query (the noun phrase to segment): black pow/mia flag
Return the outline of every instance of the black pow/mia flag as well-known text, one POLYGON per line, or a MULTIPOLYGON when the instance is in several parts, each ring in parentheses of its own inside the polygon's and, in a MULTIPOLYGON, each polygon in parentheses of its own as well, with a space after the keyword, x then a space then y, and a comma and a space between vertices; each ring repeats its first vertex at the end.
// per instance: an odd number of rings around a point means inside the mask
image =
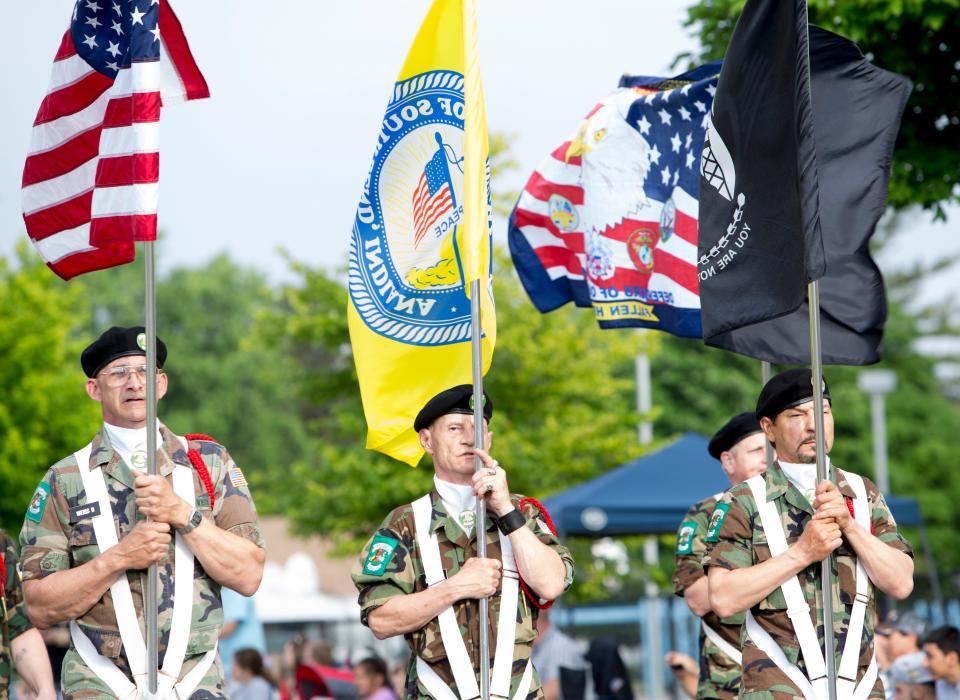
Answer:
POLYGON ((844 38, 816 27, 807 28, 805 0, 749 0, 736 26, 721 71, 701 163, 698 269, 705 343, 771 362, 787 364, 809 364, 810 354, 807 283, 820 279, 822 361, 832 364, 868 364, 878 361, 886 310, 882 276, 869 254, 868 244, 884 208, 891 157, 902 112, 911 89, 910 80, 871 65, 856 46, 844 38))

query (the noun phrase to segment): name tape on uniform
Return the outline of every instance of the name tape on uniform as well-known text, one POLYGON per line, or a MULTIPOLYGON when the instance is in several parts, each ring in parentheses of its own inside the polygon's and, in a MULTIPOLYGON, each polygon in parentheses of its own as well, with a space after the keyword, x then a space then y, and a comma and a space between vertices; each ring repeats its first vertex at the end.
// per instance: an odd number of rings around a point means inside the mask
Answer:
POLYGON ((101 512, 99 502, 93 502, 76 506, 70 508, 70 522, 75 523, 82 520, 92 518, 98 516, 101 512))

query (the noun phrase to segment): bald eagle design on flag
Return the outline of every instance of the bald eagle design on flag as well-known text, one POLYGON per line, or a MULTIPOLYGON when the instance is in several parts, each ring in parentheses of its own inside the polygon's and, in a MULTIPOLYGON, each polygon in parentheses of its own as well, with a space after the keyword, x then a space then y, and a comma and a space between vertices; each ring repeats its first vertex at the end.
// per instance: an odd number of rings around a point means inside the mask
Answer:
POLYGON ((697 273, 697 235, 699 178, 705 131, 720 64, 712 63, 672 79, 648 77, 623 77, 619 88, 591 109, 572 138, 546 158, 531 176, 512 214, 509 238, 514 263, 527 292, 543 313, 573 300, 578 306, 591 306, 601 327, 644 327, 660 329, 685 337, 700 337, 700 306, 697 273))
POLYGON ((644 188, 650 165, 650 145, 637 129, 630 126, 626 120, 628 110, 638 95, 632 90, 624 90, 613 95, 586 118, 576 139, 567 150, 567 158, 579 155, 581 159, 580 184, 586 194, 582 208, 584 232, 598 234, 622 222, 624 218, 637 214, 649 204, 644 188))

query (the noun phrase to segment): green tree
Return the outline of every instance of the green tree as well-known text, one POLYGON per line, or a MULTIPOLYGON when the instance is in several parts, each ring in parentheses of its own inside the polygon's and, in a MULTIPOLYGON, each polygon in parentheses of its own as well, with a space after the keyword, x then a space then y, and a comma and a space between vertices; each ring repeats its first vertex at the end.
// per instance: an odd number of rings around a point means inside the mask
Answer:
MULTIPOLYGON (((643 451, 636 441, 637 415, 633 406, 633 355, 640 349, 651 349, 656 339, 632 334, 600 333, 590 314, 571 308, 542 316, 529 303, 504 255, 496 256, 495 287, 498 317, 498 345, 486 386, 495 404, 493 451, 508 469, 512 489, 542 498, 572 483, 595 476, 643 451)), ((311 456, 284 473, 272 473, 267 479, 271 492, 301 529, 349 540, 367 535, 392 508, 421 494, 430 487, 432 470, 427 457, 418 470, 364 449, 365 427, 344 311, 348 294, 338 279, 323 270, 293 264, 300 282, 285 289, 286 308, 258 320, 258 341, 281 348, 301 366, 298 378, 305 421, 314 444, 311 456)))
MULTIPOLYGON (((810 22, 840 34, 857 43, 867 56, 879 66, 910 78, 915 86, 906 108, 895 152, 888 204, 898 210, 918 204, 943 216, 942 203, 960 201, 960 163, 955 155, 960 149, 960 102, 955 97, 960 79, 960 2, 950 0, 808 0, 810 22)), ((699 39, 701 50, 694 55, 684 54, 680 59, 710 60, 722 57, 745 0, 709 0, 689 6, 687 24, 699 39)))
POLYGON ((97 423, 97 406, 85 394, 78 360, 82 345, 75 336, 85 317, 86 307, 80 287, 63 285, 24 244, 19 244, 14 260, 0 259, 0 353, 4 358, 0 366, 0 384, 4 398, 0 405, 0 515, 2 526, 17 534, 33 491, 49 466, 84 445, 97 423))

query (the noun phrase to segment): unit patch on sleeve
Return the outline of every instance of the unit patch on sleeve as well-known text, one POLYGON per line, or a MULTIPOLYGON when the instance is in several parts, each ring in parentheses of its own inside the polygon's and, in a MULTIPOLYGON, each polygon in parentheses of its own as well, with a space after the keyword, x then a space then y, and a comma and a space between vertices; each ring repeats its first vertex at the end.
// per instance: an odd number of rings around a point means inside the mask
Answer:
POLYGON ((399 541, 393 538, 377 535, 371 544, 369 552, 363 567, 362 573, 366 575, 383 576, 399 541))
POLYGON ((713 543, 718 542, 719 538, 719 534, 721 527, 730 507, 730 503, 718 503, 711 517, 706 535, 706 541, 713 543))
POLYGON ((45 482, 40 482, 30 502, 26 516, 29 520, 39 523, 42 517, 48 499, 50 494, 50 486, 45 482))
POLYGON ((681 555, 687 555, 692 554, 693 548, 693 539, 698 526, 697 522, 691 521, 684 521, 681 526, 678 532, 677 539, 676 554, 681 555))

